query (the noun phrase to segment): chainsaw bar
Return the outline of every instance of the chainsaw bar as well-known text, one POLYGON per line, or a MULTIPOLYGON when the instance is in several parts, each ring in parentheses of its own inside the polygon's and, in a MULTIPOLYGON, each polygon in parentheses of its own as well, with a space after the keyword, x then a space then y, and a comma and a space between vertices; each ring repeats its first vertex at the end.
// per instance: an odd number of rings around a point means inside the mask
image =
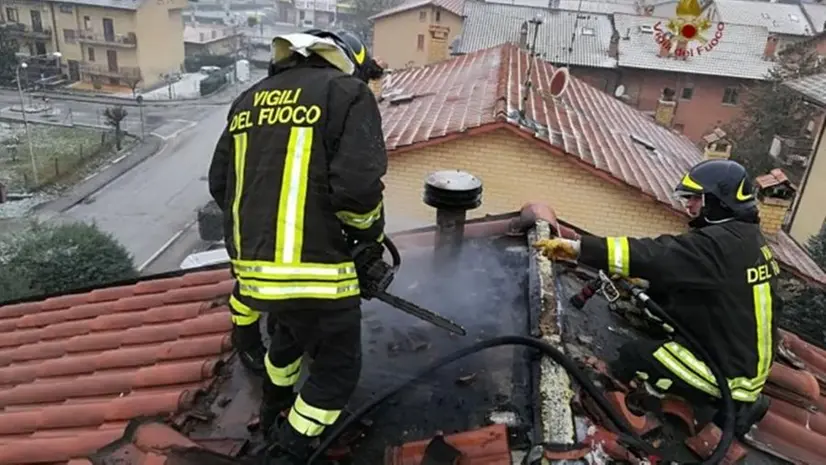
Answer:
POLYGON ((409 301, 385 292, 381 292, 374 296, 377 299, 395 308, 415 317, 452 333, 463 336, 467 334, 465 329, 461 326, 446 318, 436 313, 421 307, 409 301))

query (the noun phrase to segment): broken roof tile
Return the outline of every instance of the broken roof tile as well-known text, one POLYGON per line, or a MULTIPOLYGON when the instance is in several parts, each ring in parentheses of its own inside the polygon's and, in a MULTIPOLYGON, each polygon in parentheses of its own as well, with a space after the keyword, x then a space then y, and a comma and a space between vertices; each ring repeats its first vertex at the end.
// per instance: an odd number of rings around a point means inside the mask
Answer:
POLYGON ((795 187, 790 181, 782 170, 778 168, 774 168, 769 173, 755 177, 755 182, 760 189, 764 189, 788 183, 788 186, 795 187))
MULTIPOLYGON (((387 148, 392 154, 459 137, 470 136, 501 127, 515 131, 523 136, 528 133, 552 153, 569 155, 599 176, 607 174, 672 209, 684 214, 681 205, 671 196, 673 188, 688 169, 703 160, 703 153, 687 138, 657 124, 644 114, 571 75, 565 94, 552 98, 548 89, 555 68, 540 57, 534 58, 513 44, 506 44, 456 57, 428 66, 397 70, 384 80, 380 105, 387 148), (532 69, 532 90, 524 101, 524 84, 528 69, 532 69), (523 109, 526 117, 520 118, 519 109, 523 109)), ((826 273, 818 267, 802 246, 782 231, 769 241, 782 266, 799 277, 826 286, 826 273)))
MULTIPOLYGON (((484 428, 445 436, 445 441, 463 454, 462 465, 511 465, 511 455, 508 443, 508 431, 505 425, 497 424, 484 428)), ((430 439, 407 443, 401 446, 389 448, 386 454, 385 465, 421 465, 425 451, 431 440, 430 439)))
POLYGON ((232 325, 225 301, 233 283, 228 270, 191 272, 179 277, 149 280, 31 302, 0 306, 0 465, 27 463, 83 463, 87 455, 119 438, 129 420, 149 415, 167 416, 191 409, 200 394, 209 388, 231 347, 228 333, 232 325))

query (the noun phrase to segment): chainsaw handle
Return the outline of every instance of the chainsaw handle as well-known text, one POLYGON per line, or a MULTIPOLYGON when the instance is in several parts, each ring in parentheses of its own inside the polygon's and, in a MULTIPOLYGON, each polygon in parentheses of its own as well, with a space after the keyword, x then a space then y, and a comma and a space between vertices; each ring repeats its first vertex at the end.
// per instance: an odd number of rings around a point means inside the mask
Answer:
POLYGON ((401 258, 400 253, 398 249, 394 243, 387 237, 385 237, 382 243, 386 250, 390 253, 391 257, 391 264, 394 275, 398 271, 401 265, 401 258))

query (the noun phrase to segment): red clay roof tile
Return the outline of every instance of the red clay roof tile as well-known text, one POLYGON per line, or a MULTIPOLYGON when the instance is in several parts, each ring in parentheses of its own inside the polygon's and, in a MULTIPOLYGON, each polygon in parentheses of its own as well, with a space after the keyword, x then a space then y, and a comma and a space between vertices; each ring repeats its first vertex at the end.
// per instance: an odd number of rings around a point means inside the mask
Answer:
POLYGON ((225 302, 233 283, 227 270, 193 272, 182 277, 144 281, 133 285, 99 289, 91 292, 50 298, 39 302, 0 306, 0 465, 39 463, 61 463, 88 464, 84 457, 120 437, 128 421, 140 416, 174 414, 191 408, 198 394, 210 385, 223 359, 231 348, 228 334, 231 324, 225 302))
MULTIPOLYGON (((498 424, 476 430, 454 434, 444 438, 446 442, 460 451, 464 455, 460 462, 464 465, 511 465, 511 455, 508 443, 508 434, 506 426, 498 424)), ((422 463, 423 455, 430 441, 430 439, 420 441, 410 442, 398 447, 389 448, 386 454, 385 465, 418 465, 422 463)))
MULTIPOLYGON (((648 116, 572 76, 566 91, 560 98, 549 97, 548 88, 555 67, 539 58, 533 59, 532 80, 535 91, 531 91, 524 109, 528 126, 519 123, 518 113, 524 97, 523 86, 532 58, 512 43, 468 54, 428 66, 399 70, 387 76, 383 83, 381 108, 387 148, 391 151, 414 148, 420 144, 432 143, 502 125, 541 141, 550 151, 561 152, 636 189, 669 207, 682 211, 671 195, 673 187, 690 167, 702 160, 703 153, 688 139, 656 124, 648 116)), ((805 250, 783 231, 769 241, 778 259, 789 271, 826 286, 826 273, 818 267, 805 250)))

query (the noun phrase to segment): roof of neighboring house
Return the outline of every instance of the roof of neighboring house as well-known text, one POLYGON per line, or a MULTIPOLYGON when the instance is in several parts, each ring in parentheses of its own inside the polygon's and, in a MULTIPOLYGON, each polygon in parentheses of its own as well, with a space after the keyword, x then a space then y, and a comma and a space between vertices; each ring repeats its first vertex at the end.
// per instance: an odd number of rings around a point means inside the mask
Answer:
POLYGON ((826 73, 822 73, 793 80, 785 81, 784 85, 800 93, 809 100, 822 106, 826 106, 826 73))
MULTIPOLYGON (((768 34, 767 29, 761 27, 726 24, 723 37, 712 51, 683 58, 659 56, 660 45, 655 40, 656 32, 651 30, 660 22, 660 29, 666 29, 667 19, 642 16, 617 14, 615 18, 615 26, 621 37, 619 44, 619 66, 624 67, 716 76, 721 76, 746 79, 764 79, 773 65, 771 61, 764 60, 763 55, 768 34)), ((704 34, 710 40, 715 31, 713 27, 704 34)))
MULTIPOLYGON (((610 16, 591 13, 581 13, 467 0, 465 6, 465 18, 462 32, 457 45, 453 48, 454 53, 466 53, 488 48, 505 43, 518 43, 520 39, 520 31, 523 23, 539 15, 543 18, 543 24, 539 26, 536 49, 546 60, 554 63, 603 68, 616 68, 616 60, 607 54, 613 29, 610 16), (575 33, 576 37, 572 44, 572 37, 575 33)), ((534 29, 531 24, 527 38, 528 45, 533 43, 534 29)))
POLYGON ((144 0, 58 0, 54 3, 65 4, 106 8, 130 10, 136 10, 144 4, 144 0))
POLYGON ((368 18, 371 20, 375 20, 422 7, 431 5, 435 7, 440 7, 458 16, 463 16, 464 0, 407 0, 400 5, 383 11, 368 18))
POLYGON ((718 19, 727 23, 755 26, 761 26, 767 28, 769 32, 779 34, 803 36, 809 36, 813 34, 812 26, 806 14, 799 3, 791 4, 768 2, 757 2, 746 0, 715 0, 713 6, 719 16, 718 19))
POLYGON ((822 33, 826 27, 826 5, 814 3, 802 3, 802 7, 804 11, 808 16, 815 33, 822 33))
POLYGON ((220 25, 192 25, 186 24, 184 30, 184 42, 189 43, 205 44, 234 37, 241 33, 234 31, 232 27, 228 27, 220 25))
POLYGON ((565 10, 589 13, 626 13, 633 14, 637 12, 634 1, 612 0, 487 0, 487 3, 538 8, 545 10, 565 10))
MULTIPOLYGON (((548 87, 554 67, 541 59, 534 59, 532 83, 537 92, 532 92, 527 101, 525 122, 520 120, 519 111, 526 73, 531 63, 529 55, 511 43, 461 56, 433 65, 396 71, 384 79, 381 107, 387 148, 391 151, 415 149, 423 144, 468 135, 497 126, 508 128, 539 142, 549 150, 568 155, 588 169, 604 173, 680 212, 683 208, 671 197, 673 187, 690 167, 702 160, 702 153, 690 140, 658 125, 639 111, 576 78, 572 78, 564 95, 556 100, 549 96, 548 87)), ((804 250, 783 232, 772 243, 778 257, 788 269, 826 285, 826 274, 818 268, 804 250)))

